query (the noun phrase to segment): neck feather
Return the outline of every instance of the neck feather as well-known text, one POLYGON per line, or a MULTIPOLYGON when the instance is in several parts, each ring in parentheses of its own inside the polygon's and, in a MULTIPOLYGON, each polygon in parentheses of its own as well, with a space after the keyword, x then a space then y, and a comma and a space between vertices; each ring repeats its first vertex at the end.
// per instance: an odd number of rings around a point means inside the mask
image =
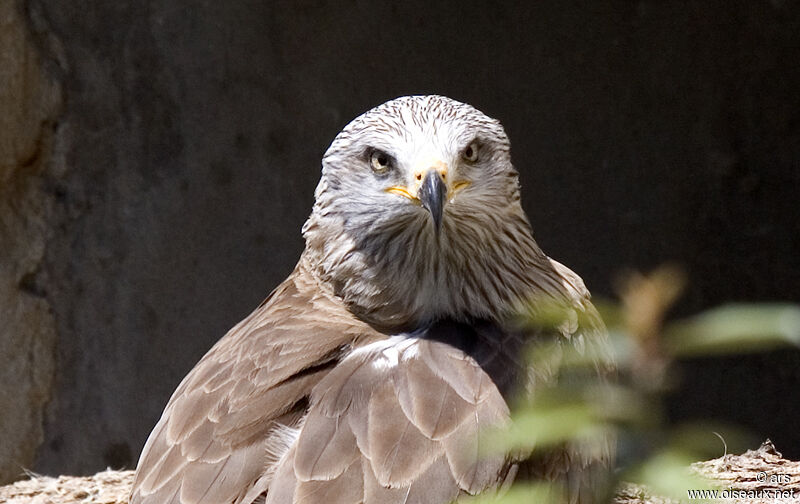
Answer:
POLYGON ((518 204, 487 223, 468 213, 450 215, 437 234, 427 219, 414 215, 388 223, 376 223, 370 228, 360 227, 357 233, 349 230, 342 222, 326 222, 326 214, 313 214, 303 230, 308 244, 300 263, 341 299, 352 313, 374 326, 388 330, 411 330, 442 318, 465 321, 473 319, 505 320, 520 300, 541 296, 563 300, 571 297, 567 278, 540 249, 533 238, 527 219, 518 204), (330 229, 340 229, 339 233, 330 233, 330 229))

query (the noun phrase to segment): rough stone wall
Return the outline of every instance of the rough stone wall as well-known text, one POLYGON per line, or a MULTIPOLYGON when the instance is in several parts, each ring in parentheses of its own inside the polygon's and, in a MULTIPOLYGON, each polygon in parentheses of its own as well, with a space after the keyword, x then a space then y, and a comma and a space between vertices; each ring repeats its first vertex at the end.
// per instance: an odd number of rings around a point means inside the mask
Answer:
POLYGON ((61 98, 59 85, 45 69, 19 5, 12 0, 2 0, 0 7, 0 483, 23 476, 23 468, 32 467, 37 448, 44 440, 43 425, 45 407, 52 392, 56 331, 53 314, 36 278, 42 266, 51 215, 49 201, 41 191, 53 144, 53 124, 58 114, 61 98))
MULTIPOLYGON (((502 120, 509 132, 523 187, 523 200, 543 249, 581 274, 594 293, 609 295, 615 273, 625 267, 648 268, 670 259, 687 266, 692 286, 679 311, 687 313, 728 300, 800 300, 800 217, 797 204, 800 184, 800 3, 778 0, 580 2, 557 0, 516 5, 457 2, 264 1, 28 0, 22 11, 4 0, 0 77, 25 86, 0 86, 2 154, 0 228, 0 357, 18 367, 1 368, 2 395, 20 406, 19 416, 0 412, 0 421, 25 427, 25 435, 0 445, 27 447, 10 464, 29 465, 31 448, 44 433, 33 468, 46 473, 92 473, 105 467, 132 467, 148 433, 176 384, 217 338, 253 308, 290 271, 303 245, 298 231, 310 209, 321 155, 337 131, 358 113, 396 95, 436 92, 466 101, 502 120), (50 59, 63 94, 63 111, 58 115, 59 92, 50 75, 50 59), (50 394, 42 432, 41 407, 50 394)), ((781 445, 791 459, 800 456, 800 435, 785 419, 799 413, 788 401, 800 380, 800 353, 778 352, 761 356, 687 363, 687 380, 670 407, 676 419, 711 416, 740 422, 781 445)))

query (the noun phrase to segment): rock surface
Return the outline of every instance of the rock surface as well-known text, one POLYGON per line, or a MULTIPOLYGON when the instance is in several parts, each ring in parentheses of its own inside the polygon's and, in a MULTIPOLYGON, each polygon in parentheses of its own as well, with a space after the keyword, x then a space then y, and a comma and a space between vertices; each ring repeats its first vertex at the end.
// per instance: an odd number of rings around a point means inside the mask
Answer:
POLYGON ((58 114, 61 98, 59 85, 46 69, 17 2, 0 0, 0 483, 14 480, 24 473, 22 468, 32 466, 37 449, 44 439, 43 424, 45 407, 52 393, 55 365, 56 326, 50 306, 37 279, 43 263, 51 216, 49 200, 42 191, 44 174, 49 164, 53 141, 53 124, 58 114))
MULTIPOLYGON (((749 450, 742 455, 727 454, 719 458, 692 464, 691 471, 710 483, 709 488, 717 491, 717 497, 706 496, 707 500, 719 502, 736 502, 746 504, 759 504, 796 503, 800 498, 800 462, 787 460, 778 452, 771 441, 767 440, 756 450, 749 450)), ((686 493, 680 500, 654 495, 647 489, 638 485, 623 484, 616 495, 615 504, 675 504, 692 501, 686 493)))
POLYGON ((55 477, 38 476, 34 475, 29 479, 0 488, 0 502, 11 504, 126 504, 133 479, 133 471, 121 471, 108 470, 86 477, 59 476, 55 477))

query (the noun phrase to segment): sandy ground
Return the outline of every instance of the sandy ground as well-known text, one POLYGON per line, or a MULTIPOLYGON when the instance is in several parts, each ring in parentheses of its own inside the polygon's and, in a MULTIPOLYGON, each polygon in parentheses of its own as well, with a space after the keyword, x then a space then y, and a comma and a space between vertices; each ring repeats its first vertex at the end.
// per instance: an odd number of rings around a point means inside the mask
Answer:
MULTIPOLYGON (((729 455, 692 465, 692 470, 714 482, 719 489, 735 489, 751 493, 752 497, 741 494, 731 497, 721 496, 720 502, 732 502, 752 504, 800 503, 800 463, 784 459, 771 442, 767 441, 757 450, 751 450, 741 455, 729 455)), ((30 479, 16 482, 0 488, 0 504, 126 504, 134 471, 119 471, 107 470, 88 477, 61 476, 57 478, 33 475, 30 479)), ((652 495, 645 488, 623 483, 615 499, 616 504, 673 504, 679 501, 652 495)))

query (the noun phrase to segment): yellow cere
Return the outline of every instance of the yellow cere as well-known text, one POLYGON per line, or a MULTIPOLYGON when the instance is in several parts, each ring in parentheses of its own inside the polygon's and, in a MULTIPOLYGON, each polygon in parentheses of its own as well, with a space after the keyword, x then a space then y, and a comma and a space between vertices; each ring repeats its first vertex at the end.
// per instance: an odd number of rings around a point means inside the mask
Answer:
POLYGON ((455 196, 456 192, 457 192, 471 185, 470 181, 463 180, 454 183, 448 194, 448 200, 452 200, 455 196))
POLYGON ((385 189, 386 192, 397 194, 405 197, 413 201, 418 202, 418 199, 414 196, 410 194, 406 188, 399 186, 393 186, 385 189))

